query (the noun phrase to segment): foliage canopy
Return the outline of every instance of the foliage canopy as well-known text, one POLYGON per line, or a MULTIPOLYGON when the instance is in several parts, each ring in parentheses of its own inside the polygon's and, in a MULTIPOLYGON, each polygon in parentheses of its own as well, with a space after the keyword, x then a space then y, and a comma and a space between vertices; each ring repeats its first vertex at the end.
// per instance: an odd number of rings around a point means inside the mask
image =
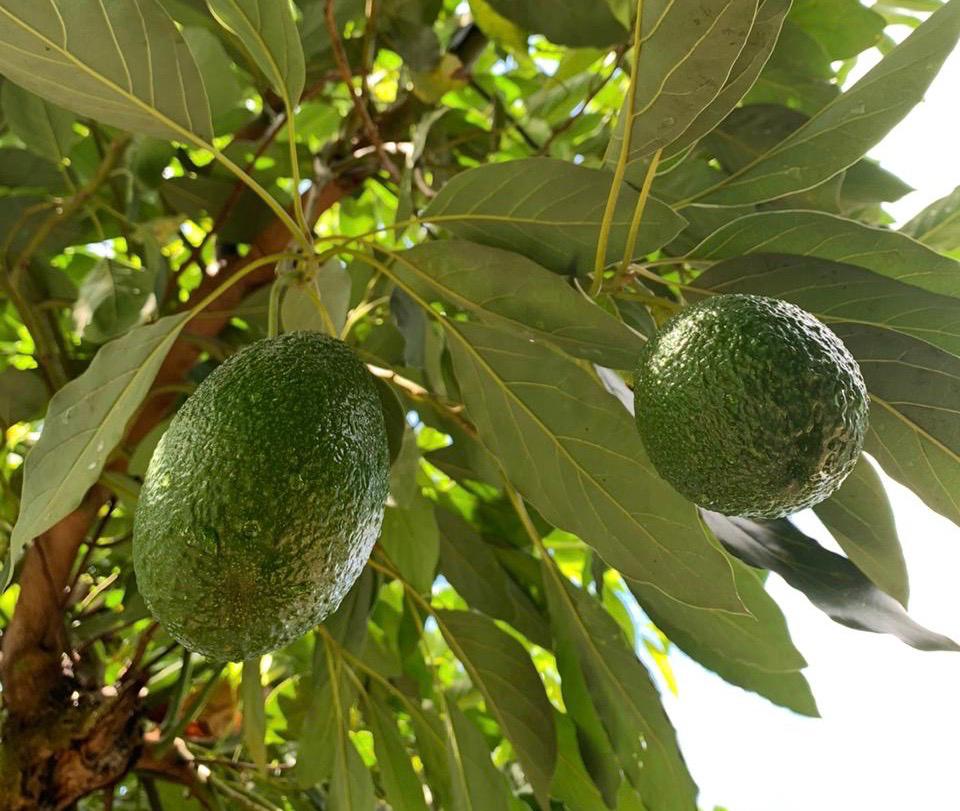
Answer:
POLYGON ((876 465, 960 525, 960 332, 960 195, 953 193, 896 230, 882 207, 910 189, 864 155, 917 103, 960 35, 960 0, 886 0, 869 9, 854 0, 601 0, 550 4, 533 0, 49 0, 0 0, 0 419, 5 429, 0 477, 3 728, 0 744, 0 808, 120 809, 524 809, 694 811, 697 792, 658 694, 674 687, 668 652, 675 646, 731 683, 799 714, 818 712, 782 614, 763 587, 765 570, 775 571, 836 621, 929 650, 958 650, 954 643, 907 616, 908 581, 894 522, 876 465), (279 329, 340 335, 376 375, 392 451, 390 493, 380 539, 361 576, 333 617, 282 650, 244 663, 217 663, 184 651, 149 616, 132 571, 131 522, 146 466, 172 415, 205 376, 244 345, 279 329), (872 403, 865 455, 840 491, 815 509, 846 554, 828 552, 785 519, 754 521, 699 510, 656 475, 633 424, 630 369, 656 326, 688 303, 721 291, 780 297, 816 315, 837 333, 861 366, 872 403), (841 92, 860 55, 876 47, 884 59, 841 92), (899 45, 890 30, 914 29, 899 45))

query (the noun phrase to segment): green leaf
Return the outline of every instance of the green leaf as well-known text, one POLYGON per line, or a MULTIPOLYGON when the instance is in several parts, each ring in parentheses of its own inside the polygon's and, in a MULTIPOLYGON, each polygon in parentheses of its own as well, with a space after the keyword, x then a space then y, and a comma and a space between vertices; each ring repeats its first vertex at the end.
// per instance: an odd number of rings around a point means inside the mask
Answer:
POLYGON ((694 507, 658 477, 647 458, 631 417, 582 366, 553 348, 477 324, 445 321, 457 375, 469 414, 477 426, 484 444, 501 462, 514 485, 553 524, 575 534, 594 547, 606 562, 627 576, 648 583, 688 604, 737 612, 742 611, 728 563, 703 532, 694 507))
POLYGON ((511 742, 526 776, 542 806, 548 806, 549 791, 556 760, 556 735, 553 723, 552 709, 539 676, 527 652, 515 639, 499 629, 492 621, 483 615, 466 611, 437 610, 436 615, 439 628, 452 651, 463 664, 473 683, 482 694, 488 710, 497 720, 505 737, 511 742))
POLYGON ((213 137, 208 101, 200 72, 181 34, 157 0, 132 0, 109 3, 109 10, 101 0, 53 0, 39 4, 31 0, 0 0, 0 71, 11 80, 46 99, 75 112, 130 131, 163 138, 195 142, 197 137, 208 141, 213 137))
POLYGON ((712 189, 690 198, 714 205, 733 205, 765 201, 814 187, 852 164, 883 138, 920 100, 945 59, 953 49, 960 34, 960 1, 952 0, 936 12, 850 89, 828 104, 792 135, 712 189))
POLYGON ((499 561, 493 550, 465 521, 442 509, 438 514, 440 530, 440 571, 471 607, 497 619, 507 622, 535 643, 545 648, 549 647, 549 633, 536 607, 529 598, 511 578, 499 561))
POLYGON ((857 0, 797 0, 791 14, 791 21, 802 28, 822 45, 830 59, 837 60, 850 58, 877 44, 887 23, 882 16, 864 6, 857 0))
POLYGON ((379 771, 385 792, 385 796, 393 811, 427 811, 423 788, 413 768, 410 757, 397 729, 395 716, 391 708, 380 699, 377 693, 371 693, 365 703, 368 709, 367 720, 372 733, 379 771))
POLYGON ((390 464, 394 465, 400 456, 404 445, 407 426, 404 409, 396 393, 382 378, 374 376, 377 391, 383 412, 387 434, 390 464))
POLYGON ((960 186, 953 191, 928 206, 901 228, 902 232, 939 251, 954 251, 960 248, 960 186))
POLYGON ((451 811, 508 811, 510 796, 504 777, 494 766, 490 758, 490 753, 483 735, 463 714, 457 707, 452 697, 447 697, 447 712, 450 724, 447 746, 451 791, 451 811))
POLYGON ((720 612, 689 608, 648 587, 633 583, 628 584, 643 609, 658 627, 687 655, 730 682, 804 715, 816 716, 818 712, 808 684, 799 671, 807 664, 792 642, 783 615, 754 572, 738 561, 734 561, 733 568, 740 597, 753 616, 734 616, 720 612))
POLYGON ((422 299, 431 300, 438 296, 458 309, 467 310, 491 325, 509 327, 534 339, 545 339, 572 355, 613 368, 632 369, 644 343, 640 337, 559 276, 548 271, 519 254, 459 240, 443 240, 420 245, 397 256, 392 270, 422 299))
POLYGON ((881 479, 866 457, 861 457, 856 467, 838 491, 830 498, 816 506, 814 510, 854 564, 880 588, 906 606, 909 595, 908 575, 892 509, 881 479))
POLYGON ((750 565, 775 571, 789 584, 806 595, 812 603, 837 622, 858 630, 892 634, 907 644, 922 650, 960 651, 960 646, 947 637, 930 631, 913 621, 899 602, 878 588, 847 559, 829 551, 795 528, 788 520, 756 521, 704 511, 703 515, 710 528, 731 552, 750 565))
POLYGON ((386 506, 379 541, 390 559, 407 581, 422 594, 428 594, 434 579, 438 558, 439 538, 433 503, 418 493, 409 507, 386 506))
POLYGON ((487 0, 488 4, 499 14, 528 31, 542 34, 554 43, 575 47, 595 46, 602 47, 624 42, 629 38, 628 32, 605 2, 585 4, 576 0, 563 0, 554 7, 547 8, 536 0, 487 0))
MULTIPOLYGON (((64 177, 55 165, 45 158, 24 149, 8 147, 4 148, 0 147, 0 187, 16 191, 21 194, 27 188, 59 193, 66 191, 64 177)), ((29 238, 33 229, 21 228, 22 233, 15 235, 16 244, 29 238)), ((13 198, 5 202, 16 204, 25 198, 13 198)), ((8 217, 4 216, 3 230, 8 231, 8 217)), ((12 87, 11 83, 4 83, 3 88, 12 87)))
POLYGON ((23 141, 28 149, 56 164, 61 164, 79 138, 73 129, 74 115, 11 82, 5 82, 0 93, 4 116, 12 132, 23 141))
MULTIPOLYGON (((753 85, 770 56, 777 41, 785 18, 791 7, 791 0, 766 0, 759 8, 747 40, 734 63, 729 76, 718 94, 697 116, 681 135, 671 143, 666 151, 670 155, 675 155, 713 130, 733 109, 753 85)), ((627 177, 632 180, 637 179, 642 183, 642 178, 627 177)))
POLYGON ((20 370, 9 367, 0 372, 0 426, 4 429, 18 422, 36 419, 41 415, 47 403, 49 395, 42 376, 37 370, 20 370))
POLYGON ((871 413, 865 448, 889 475, 917 493, 930 507, 955 523, 960 524, 960 416, 957 409, 960 374, 960 359, 908 336, 859 324, 840 323, 831 325, 858 360, 871 396, 871 413))
MULTIPOLYGON (((521 254, 555 272, 582 276, 592 271, 602 219, 613 178, 611 173, 548 158, 533 158, 519 161, 488 164, 458 174, 445 185, 424 212, 422 219, 439 224, 459 237, 521 254)), ((636 256, 652 252, 672 240, 682 229, 685 221, 659 200, 651 198, 647 204, 637 243, 636 256)), ((619 197, 608 244, 607 263, 619 261, 625 250, 632 216, 639 194, 633 188, 624 188, 619 197)))
POLYGON ((260 675, 260 657, 244 661, 242 666, 241 697, 243 708, 243 720, 244 740, 254 762, 261 771, 265 770, 267 761, 267 751, 265 743, 266 721, 263 692, 260 675))
POLYGON ((417 743, 417 746, 432 793, 439 798, 441 807, 446 807, 447 799, 453 795, 451 766, 448 753, 449 749, 448 735, 444 723, 435 711, 423 707, 407 698, 405 705, 409 712, 417 743))
POLYGON ((853 264, 902 283, 947 296, 960 297, 960 263, 936 252, 903 234, 885 229, 872 227, 853 220, 813 211, 767 211, 744 216, 714 232, 690 252, 690 256, 700 259, 723 259, 757 253, 773 253, 794 254, 853 264))
POLYGON ((13 565, 26 545, 76 508, 89 488, 97 481, 110 454, 122 437, 127 424, 145 397, 166 355, 190 315, 185 313, 166 317, 152 324, 137 328, 101 348, 86 371, 59 390, 50 403, 41 436, 25 460, 20 513, 12 535, 8 560, 0 584, 8 584, 13 565))
POLYGON ((700 114, 719 94, 747 41, 757 12, 757 0, 677 0, 667 3, 644 3, 642 7, 641 42, 635 70, 637 77, 632 98, 626 98, 606 156, 608 164, 615 164, 621 155, 626 127, 630 128, 629 152, 626 158, 628 167, 641 161, 658 149, 668 145, 694 123, 700 114))
POLYGON ((303 284, 290 285, 284 294, 281 312, 281 321, 285 331, 307 331, 328 332, 327 324, 316 301, 321 302, 326 309, 336 333, 339 334, 345 323, 350 302, 351 284, 350 276, 337 260, 331 260, 318 269, 312 280, 303 284))
POLYGON ((619 626, 596 601, 561 577, 552 564, 545 564, 550 567, 544 578, 555 638, 575 652, 589 691, 624 773, 643 798, 650 811, 695 811, 697 790, 679 750, 675 732, 661 705, 658 693, 646 670, 626 643, 619 626))
MULTIPOLYGON (((167 179, 160 185, 160 194, 164 202, 174 210, 183 213, 195 221, 200 221, 205 214, 214 219, 218 216, 235 192, 236 182, 227 178, 206 176, 188 177, 184 176, 167 179)), ((273 220, 273 215, 268 206, 248 188, 243 187, 228 219, 218 231, 218 237, 226 242, 242 242, 250 238, 250 234, 258 233, 273 220)))
POLYGON ((75 327, 84 340, 97 344, 106 342, 121 335, 144 321, 155 312, 154 283, 155 274, 151 269, 130 267, 112 259, 106 258, 100 260, 84 279, 73 312, 75 327))
POLYGON ((231 121, 227 116, 242 104, 244 93, 244 86, 234 68, 233 62, 226 50, 222 40, 207 27, 184 27, 181 33, 195 59, 206 89, 211 110, 211 115, 216 134, 227 134, 231 121))
POLYGON ((274 0, 206 0, 211 12, 226 29, 237 36, 279 96, 287 100, 294 106, 298 103, 305 84, 304 56, 299 34, 288 3, 274 0))

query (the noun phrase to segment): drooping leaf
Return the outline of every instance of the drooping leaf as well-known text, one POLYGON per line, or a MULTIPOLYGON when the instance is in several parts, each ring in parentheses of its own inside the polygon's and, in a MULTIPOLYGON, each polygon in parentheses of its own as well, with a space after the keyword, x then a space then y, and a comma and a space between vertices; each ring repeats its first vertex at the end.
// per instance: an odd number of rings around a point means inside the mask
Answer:
POLYGON ((267 761, 267 752, 265 743, 266 723, 263 694, 260 676, 260 657, 243 662, 241 689, 241 696, 243 704, 243 718, 244 740, 254 762, 261 770, 265 769, 267 761))
POLYGON ((423 763, 426 776, 434 796, 438 797, 442 806, 453 796, 452 776, 448 754, 449 748, 448 735, 444 723, 435 711, 408 700, 405 705, 409 712, 417 743, 417 749, 423 763))
POLYGON ((193 26, 183 28, 181 33, 188 45, 203 79, 210 105, 212 122, 217 136, 229 132, 231 126, 236 126, 236 120, 229 114, 236 110, 243 100, 244 86, 234 68, 233 62, 226 50, 222 39, 206 27, 193 26))
POLYGON ((297 104, 303 91, 305 80, 304 56, 299 34, 288 3, 269 0, 207 0, 211 12, 224 27, 237 36, 279 96, 289 100, 293 105, 297 104))
POLYGON ((679 750, 675 732, 661 705, 658 693, 646 670, 628 646, 619 627, 597 602, 562 578, 554 570, 545 574, 544 579, 555 636, 575 652, 592 698, 624 773, 642 796, 649 811, 695 811, 697 790, 679 750))
POLYGON ((914 491, 933 509, 960 525, 960 423, 960 359, 912 337, 867 325, 843 322, 831 325, 858 360, 871 396, 870 421, 865 448, 889 475, 914 491))
MULTIPOLYGON (((33 189, 58 192, 66 191, 64 178, 55 165, 45 158, 23 149, 9 147, 0 149, 0 187, 17 191, 22 194, 24 189, 33 189)), ((18 243, 25 240, 29 235, 27 228, 22 228, 23 233, 18 240, 17 235, 12 235, 18 243)), ((7 202, 16 205, 18 198, 14 198, 7 202)), ((3 88, 14 86, 5 81, 3 88)), ((42 212, 36 219, 42 220, 42 212)))
POLYGON ((542 34, 554 43, 576 47, 603 47, 626 41, 628 37, 628 31, 605 2, 585 5, 574 0, 563 0, 555 6, 545 7, 542 3, 529 0, 487 0, 497 13, 514 22, 527 31, 542 34))
POLYGON ((924 628, 911 619, 899 602, 878 588, 847 559, 827 550, 798 530, 788 520, 756 521, 704 511, 703 515, 710 528, 731 552, 750 565, 774 571, 803 593, 819 608, 837 622, 859 630, 892 634, 907 644, 922 650, 941 650, 960 651, 960 647, 953 640, 924 628))
POLYGON ((809 34, 822 46, 829 57, 834 60, 850 58, 875 45, 879 42, 886 24, 884 18, 875 11, 867 8, 856 0, 796 0, 790 20, 809 34))
POLYGON ((572 355, 616 368, 632 368, 643 346, 643 340, 582 293, 571 287, 565 280, 518 254, 465 241, 445 240, 422 244, 398 256, 393 269, 419 297, 429 300, 437 296, 461 309, 469 311, 488 323, 507 326, 536 339, 545 339, 572 355))
POLYGON ((866 457, 861 457, 856 467, 838 491, 830 498, 816 506, 814 510, 854 564, 880 588, 906 606, 909 595, 908 575, 892 509, 881 479, 866 457))
POLYGON ((41 415, 48 400, 48 392, 42 376, 37 370, 21 370, 9 367, 0 372, 0 427, 6 428, 20 421, 36 419, 41 415))
POLYGON ((189 48, 158 0, 113 0, 107 4, 101 0, 52 0, 39 4, 31 0, 1 0, 0 5, 0 73, 38 95, 75 112, 130 131, 163 138, 196 142, 198 137, 208 142, 212 136, 209 105, 201 76, 189 48))
POLYGON ((864 324, 908 335, 931 344, 953 355, 960 356, 960 324, 956 319, 957 304, 954 298, 928 292, 856 266, 810 257, 773 254, 754 254, 719 262, 698 278, 696 286, 719 293, 749 293, 772 296, 788 301, 812 313, 828 324, 844 321, 864 324))
POLYGON ((851 165, 877 143, 917 104, 960 36, 960 2, 951 0, 928 19, 851 88, 828 104, 792 135, 712 189, 695 196, 697 200, 716 205, 732 205, 770 200, 813 187, 851 165))
POLYGON ((758 253, 778 253, 820 258, 859 266, 902 283, 947 296, 960 297, 960 263, 934 251, 902 233, 869 226, 853 220, 813 211, 771 211, 750 214, 722 227, 704 240, 689 253, 699 259, 723 259, 758 253))
POLYGON ((70 112, 11 82, 5 82, 0 93, 4 115, 10 130, 22 140, 28 149, 56 164, 62 163, 79 137, 73 130, 74 117, 70 112))
POLYGON ((482 734, 463 714, 456 705, 452 697, 447 698, 447 707, 450 729, 447 738, 447 753, 450 777, 452 811, 508 811, 510 796, 504 776, 493 766, 487 744, 482 734))
POLYGON ((757 0, 678 0, 668 3, 643 3, 639 53, 635 54, 637 79, 632 97, 626 98, 606 156, 608 165, 616 164, 621 154, 628 127, 630 136, 627 165, 637 164, 658 149, 666 146, 683 133, 718 95, 747 41, 757 12, 757 0))
POLYGON ((7 585, 15 561, 28 543, 76 508, 87 491, 97 480, 109 455, 120 440, 127 424, 141 403, 167 353, 190 315, 185 313, 166 317, 152 324, 137 328, 103 347, 85 372, 58 391, 50 403, 41 436, 26 458, 20 513, 12 535, 8 560, 0 582, 7 585))
POLYGON ((758 577, 746 566, 736 561, 733 566, 738 593, 753 616, 734 616, 720 612, 694 609, 674 601, 652 588, 633 583, 628 584, 641 606, 659 628, 687 655, 733 684, 757 693, 776 703, 802 714, 816 716, 817 708, 808 684, 800 671, 805 665, 804 659, 794 646, 779 607, 767 594, 758 577))
POLYGON ((463 664, 475 685, 483 695, 488 709, 497 720, 504 734, 511 742, 526 776, 542 806, 548 806, 549 790, 556 762, 556 734, 553 724, 552 709, 539 676, 528 654, 518 642, 501 630, 487 617, 473 612, 440 610, 436 612, 438 624, 448 645, 463 664))
POLYGON ((901 228, 902 232, 939 251, 954 251, 960 248, 960 186, 951 193, 929 205, 901 228))
POLYGON ((442 509, 437 516, 440 529, 440 567, 443 574, 470 606, 492 617, 507 622, 534 642, 544 647, 549 647, 549 633, 542 618, 530 599, 509 576, 488 544, 465 521, 442 509))
POLYGON ((306 330, 324 332, 328 331, 328 325, 318 305, 318 301, 323 305, 337 334, 343 329, 349 307, 351 287, 350 277, 337 260, 331 260, 319 268, 311 280, 302 284, 290 285, 285 292, 281 313, 281 320, 286 331, 306 330))
POLYGON ((386 507, 379 541, 390 559, 409 583, 421 593, 429 593, 435 574, 438 558, 439 538, 433 503, 419 494, 408 507, 390 506, 386 507))
POLYGON ((154 285, 155 269, 130 267, 108 257, 99 261, 83 280, 73 312, 75 327, 84 339, 92 343, 103 343, 119 336, 145 320, 155 312, 154 285))
MULTIPOLYGON (((423 219, 437 224, 462 238, 522 254, 550 270, 571 275, 583 275, 592 270, 603 215, 613 177, 611 173, 546 158, 534 158, 504 163, 493 163, 461 173, 448 182, 424 212, 423 219)), ((636 247, 637 257, 667 244, 682 229, 684 221, 663 203, 651 198, 647 204, 636 247)), ((608 244, 607 262, 619 261, 624 253, 633 211, 639 194, 631 188, 624 188, 619 197, 608 244)))
POLYGON ((394 714, 388 705, 374 692, 369 695, 366 704, 368 711, 366 715, 373 737, 378 766, 387 801, 394 811, 427 811, 423 788, 413 768, 410 757, 398 732, 394 714))
POLYGON ((784 20, 791 7, 791 0, 767 0, 761 4, 748 37, 733 66, 729 76, 718 94, 697 116, 681 135, 672 142, 666 150, 666 154, 674 155, 714 129, 740 101, 756 80, 771 54, 776 43, 784 20))
POLYGON ((457 374, 468 410, 479 430, 484 445, 500 460, 514 484, 550 523, 574 533, 595 548, 605 561, 630 577, 646 582, 688 604, 742 612, 727 561, 706 537, 692 506, 655 475, 629 415, 584 368, 553 348, 477 324, 445 321, 457 374))

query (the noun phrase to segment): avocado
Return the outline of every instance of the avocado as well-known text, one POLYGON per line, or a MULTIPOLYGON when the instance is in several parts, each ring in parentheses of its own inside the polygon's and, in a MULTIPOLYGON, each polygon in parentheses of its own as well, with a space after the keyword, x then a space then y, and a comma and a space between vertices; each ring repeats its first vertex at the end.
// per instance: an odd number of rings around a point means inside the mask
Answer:
POLYGON ((141 595, 161 625, 187 648, 216 660, 243 660, 274 650, 298 637, 335 610, 362 571, 380 529, 388 486, 388 442, 375 381, 350 348, 340 341, 318 333, 299 332, 252 343, 215 369, 183 404, 158 445, 147 470, 134 521, 134 566, 141 595))
POLYGON ((679 492, 702 507, 724 514, 775 519, 814 505, 834 493, 854 467, 861 452, 868 421, 869 399, 859 366, 838 337, 814 316, 787 302, 759 295, 716 295, 679 311, 644 347, 637 365, 634 390, 637 426, 655 469, 679 492))

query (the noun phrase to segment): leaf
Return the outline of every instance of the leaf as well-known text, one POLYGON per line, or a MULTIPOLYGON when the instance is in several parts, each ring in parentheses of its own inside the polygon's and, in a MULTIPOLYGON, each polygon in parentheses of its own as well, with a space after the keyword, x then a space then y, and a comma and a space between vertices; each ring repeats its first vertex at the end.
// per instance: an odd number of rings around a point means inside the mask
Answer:
MULTIPOLYGON (((217 216, 234 193, 236 182, 226 178, 205 176, 191 177, 181 176, 165 180, 159 187, 162 200, 175 211, 185 214, 195 221, 200 221, 205 214, 213 218, 217 216)), ((252 233, 258 233, 273 220, 273 215, 268 206, 248 188, 244 187, 228 219, 218 231, 218 236, 225 241, 243 242, 252 233)))
POLYGON ((936 252, 903 234, 885 229, 868 226, 853 220, 813 211, 767 211, 744 216, 714 232, 690 252, 690 256, 700 259, 723 259, 757 253, 793 254, 824 259, 856 265, 902 283, 947 296, 960 297, 960 263, 936 252))
MULTIPOLYGON (((60 193, 66 192, 66 188, 63 176, 56 166, 46 159, 24 149, 0 147, 0 187, 16 191, 21 194, 27 188, 60 193)), ((31 236, 34 229, 22 228, 22 233, 14 234, 14 239, 19 236, 17 242, 24 241, 31 236)), ((18 197, 8 201, 15 204, 24 198, 18 197)), ((3 230, 8 232, 9 226, 4 221, 3 230)), ((3 88, 14 86, 5 81, 3 88)))
POLYGON ((63 387, 51 400, 41 436, 26 458, 20 513, 12 535, 8 559, 0 584, 8 585, 13 566, 26 545, 76 508, 89 488, 97 481, 109 455, 121 439, 127 424, 145 397, 162 362, 190 314, 185 313, 166 317, 152 324, 137 328, 101 348, 86 371, 63 387))
POLYGON ((549 564, 544 580, 555 636, 558 642, 575 652, 589 691, 624 773, 643 798, 648 811, 695 811, 697 790, 678 747, 675 732, 661 705, 658 693, 646 670, 626 643, 619 627, 594 599, 574 587, 549 564))
POLYGON ((41 415, 48 400, 48 391, 41 374, 35 370, 23 370, 7 367, 0 374, 0 428, 5 429, 18 422, 36 419, 41 415))
POLYGON ((182 28, 181 32, 195 60, 204 82, 211 110, 211 115, 216 135, 227 134, 230 130, 231 121, 229 115, 242 104, 244 93, 244 86, 221 39, 208 28, 196 26, 182 28))
POLYGON ((473 609, 481 611, 491 617, 505 621, 538 645, 549 649, 549 633, 537 609, 530 599, 511 578, 500 563, 493 550, 466 522, 442 509, 437 515, 440 528, 440 567, 444 576, 473 609))
POLYGON ((960 1, 951 0, 929 18, 850 89, 825 106, 803 126, 776 146, 713 188, 692 198, 714 205, 732 205, 761 202, 814 187, 852 164, 880 141, 920 100, 945 59, 953 49, 960 34, 960 1))
POLYGON ((88 273, 80 287, 77 301, 73 308, 74 326, 84 340, 94 343, 103 343, 121 335, 144 321, 155 312, 154 282, 155 272, 148 268, 138 269, 124 265, 113 259, 106 258, 100 260, 94 268, 88 273))
POLYGON ((697 287, 721 293, 748 293, 772 296, 796 304, 831 325, 847 321, 905 334, 926 342, 960 357, 960 324, 956 319, 957 304, 955 299, 931 293, 854 266, 816 258, 774 254, 755 254, 721 262, 697 278, 697 287))
POLYGON ((351 288, 350 276, 343 268, 338 261, 334 259, 326 263, 318 269, 312 280, 303 284, 290 285, 284 293, 281 311, 281 321, 286 332, 305 330, 309 331, 328 332, 326 320, 321 313, 317 303, 321 302, 329 315, 337 335, 343 328, 349 307, 351 288))
POLYGON ((379 541, 390 559, 407 581, 421 594, 429 593, 434 579, 438 558, 439 538, 433 503, 418 493, 410 507, 404 508, 393 506, 386 507, 379 541))
POLYGON ((693 507, 655 474, 629 415, 588 372, 556 349, 477 324, 443 321, 451 338, 450 347, 465 403, 485 446, 503 465, 512 482, 549 522, 579 536, 624 575, 651 584, 687 604, 742 612, 727 561, 706 537, 693 507))
POLYGON ((514 22, 527 31, 543 34, 552 42, 573 47, 602 47, 624 42, 629 38, 628 32, 605 2, 584 4, 575 0, 563 0, 548 9, 539 2, 531 0, 487 0, 488 4, 500 15, 514 22))
MULTIPOLYGON (((424 212, 422 219, 439 224, 461 238, 519 253, 553 271, 571 275, 582 275, 592 272, 601 223, 613 178, 611 173, 548 158, 534 158, 486 165, 457 174, 445 185, 424 212)), ((647 204, 637 243, 636 256, 644 255, 666 244, 681 231, 685 221, 663 203, 651 197, 647 204)), ((640 194, 631 188, 623 188, 619 197, 608 244, 607 263, 620 262, 626 246, 632 215, 640 194)))
POLYGON ((760 6, 748 37, 734 64, 725 83, 717 95, 697 116, 681 135, 668 146, 666 155, 675 155, 713 130, 733 109, 753 85, 770 56, 777 41, 784 19, 791 8, 791 0, 766 0, 760 6))
POLYGON ((900 603, 879 589, 848 560, 823 548, 813 539, 806 536, 785 519, 773 521, 755 521, 703 511, 704 518, 711 529, 731 552, 748 564, 776 572, 792 586, 805 594, 811 602, 839 623, 858 630, 892 634, 913 647, 923 650, 941 650, 960 651, 960 646, 948 638, 925 629, 910 618, 900 603))
POLYGON ((806 663, 791 641, 786 624, 778 605, 769 597, 755 572, 736 560, 733 566, 739 596, 753 616, 734 616, 720 612, 689 608, 648 587, 629 582, 631 589, 643 609, 658 627, 688 656, 733 684, 760 694, 775 703, 805 715, 818 716, 817 706, 806 681, 800 671, 806 663))
POLYGON ((459 240, 443 240, 423 244, 397 255, 393 270, 419 298, 430 300, 437 296, 459 309, 468 311, 491 325, 511 328, 534 339, 545 339, 572 355, 616 368, 633 368, 643 346, 644 340, 561 278, 518 254, 459 240))
POLYGON ((626 127, 630 128, 629 152, 626 157, 627 165, 636 164, 660 148, 665 147, 684 132, 719 94, 747 41, 757 12, 757 0, 676 0, 668 3, 643 3, 639 53, 634 55, 636 79, 632 97, 626 99, 606 154, 607 164, 616 164, 623 148, 626 127))
POLYGON ((426 776, 432 792, 439 800, 440 807, 446 807, 446 800, 452 796, 451 771, 448 752, 449 748, 448 736, 444 723, 434 710, 427 709, 408 699, 404 703, 409 712, 417 743, 418 752, 423 763, 426 776))
POLYGON ((953 192, 929 205, 901 228, 902 232, 939 251, 953 251, 960 248, 960 185, 953 192))
POLYGON ((956 409, 960 399, 960 359, 908 336, 859 324, 839 323, 830 325, 858 360, 871 396, 871 413, 865 448, 889 475, 917 493, 930 507, 960 525, 960 415, 956 409))
POLYGON ((508 811, 510 796, 503 776, 494 766, 490 758, 490 753, 483 735, 463 714, 457 707, 452 697, 447 698, 447 710, 450 726, 447 747, 451 789, 451 811, 508 811))
POLYGON ((263 694, 260 675, 261 658, 257 658, 244 661, 242 666, 241 697, 243 708, 243 720, 244 740, 254 762, 263 773, 267 762, 267 751, 265 743, 266 723, 263 694))
POLYGON ((881 479, 866 457, 861 457, 855 469, 832 497, 814 507, 816 513, 851 560, 872 582, 906 606, 909 595, 908 575, 892 509, 881 479))
POLYGON ((102 0, 51 0, 39 4, 32 0, 0 0, 0 73, 38 95, 75 112, 133 132, 196 143, 198 138, 209 141, 213 135, 207 98, 200 72, 181 34, 157 0, 131 0, 109 3, 109 11, 102 0))
POLYGON ((405 433, 407 427, 404 409, 394 390, 380 377, 374 376, 374 380, 384 416, 389 452, 390 465, 395 464, 402 451, 405 433))
POLYGON ((828 56, 835 60, 853 57, 878 43, 886 25, 884 18, 879 14, 863 6, 856 0, 798 0, 791 14, 791 21, 802 28, 822 45, 828 56))
POLYGON ((22 140, 28 149, 56 164, 62 163, 79 137, 73 130, 74 116, 69 112, 55 105, 11 82, 5 82, 0 93, 4 115, 11 131, 22 140))
POLYGON ((372 734, 381 780, 384 786, 385 796, 393 811, 427 811, 423 788, 413 768, 410 757, 397 729, 394 713, 374 692, 368 696, 366 703, 368 709, 367 720, 372 734))
POLYGON ((527 778, 542 807, 547 807, 556 758, 556 737, 551 706, 539 676, 527 652, 515 639, 499 629, 492 621, 483 615, 466 611, 436 610, 438 625, 448 645, 464 666, 476 688, 483 694, 486 707, 496 719, 504 735, 511 743, 527 778))
POLYGON ((305 84, 304 55, 299 34, 288 3, 274 0, 206 0, 211 12, 222 25, 239 39, 278 95, 291 103, 291 108, 298 103, 305 84))

